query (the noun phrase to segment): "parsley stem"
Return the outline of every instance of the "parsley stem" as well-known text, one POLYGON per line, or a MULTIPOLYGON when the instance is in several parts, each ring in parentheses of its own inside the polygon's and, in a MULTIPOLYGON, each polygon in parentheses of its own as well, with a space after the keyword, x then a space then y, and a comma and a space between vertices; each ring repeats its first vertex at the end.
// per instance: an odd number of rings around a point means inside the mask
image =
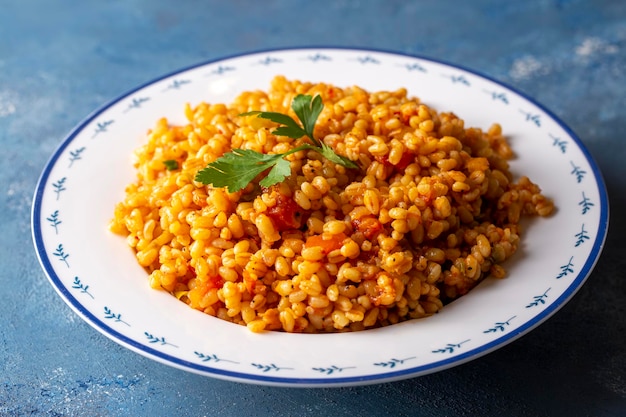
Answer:
POLYGON ((308 144, 304 144, 294 148, 293 148, 286 152, 280 155, 283 157, 287 156, 294 153, 304 150, 311 150, 315 151, 320 152, 320 147, 308 144))

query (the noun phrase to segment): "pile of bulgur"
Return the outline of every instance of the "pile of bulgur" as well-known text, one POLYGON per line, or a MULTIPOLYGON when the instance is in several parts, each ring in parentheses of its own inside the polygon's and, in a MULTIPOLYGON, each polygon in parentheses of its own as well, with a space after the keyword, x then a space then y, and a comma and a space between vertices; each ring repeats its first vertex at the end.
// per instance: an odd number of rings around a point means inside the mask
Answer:
POLYGON ((193 308, 222 319, 247 326, 252 331, 322 332, 355 331, 433 315, 449 302, 467 293, 487 275, 505 277, 502 263, 516 251, 520 240, 520 215, 550 215, 554 206, 526 176, 514 180, 507 162, 513 154, 497 123, 486 131, 467 127, 454 113, 440 113, 408 95, 405 89, 370 93, 358 87, 342 88, 327 84, 292 81, 278 75, 272 82, 269 91, 242 92, 230 105, 202 103, 184 108, 189 123, 175 127, 162 118, 148 133, 147 143, 135 152, 138 179, 127 187, 125 199, 116 206, 110 230, 126 236, 128 244, 135 250, 138 262, 148 270, 151 288, 166 290, 193 308), (197 172, 233 148, 251 149, 265 153, 282 153, 307 141, 272 135, 275 122, 240 114, 251 111, 275 111, 295 116, 289 107, 295 94, 321 95, 325 106, 316 124, 315 135, 338 153, 358 163, 363 169, 348 169, 325 160, 317 152, 303 151, 288 156, 293 174, 284 182, 266 189, 258 186, 259 177, 243 191, 232 193, 193 181, 197 172), (178 168, 168 170, 163 161, 176 161, 178 168))

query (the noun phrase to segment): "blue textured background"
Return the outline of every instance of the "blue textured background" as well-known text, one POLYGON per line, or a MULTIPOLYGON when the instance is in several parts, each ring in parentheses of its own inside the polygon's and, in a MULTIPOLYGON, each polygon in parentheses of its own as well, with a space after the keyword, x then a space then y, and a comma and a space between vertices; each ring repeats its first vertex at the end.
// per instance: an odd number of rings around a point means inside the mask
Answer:
POLYGON ((626 129, 626 1, 527 0, 523 2, 475 1, 319 1, 83 0, 0 0, 0 257, 0 416, 75 416, 179 415, 184 416, 442 416, 626 416, 626 219, 626 172, 624 136, 626 129), (30 237, 30 207, 37 178, 50 155, 66 134, 90 112, 112 98, 155 77, 198 62, 261 49, 317 45, 377 48, 421 55, 460 64, 510 84, 544 104, 574 130, 591 151, 603 171, 611 200, 611 223, 605 251, 589 281, 567 306, 533 332, 488 356, 443 372, 396 383, 344 389, 280 389, 225 382, 194 375, 153 362, 108 340, 79 319, 55 293, 38 265, 30 237))

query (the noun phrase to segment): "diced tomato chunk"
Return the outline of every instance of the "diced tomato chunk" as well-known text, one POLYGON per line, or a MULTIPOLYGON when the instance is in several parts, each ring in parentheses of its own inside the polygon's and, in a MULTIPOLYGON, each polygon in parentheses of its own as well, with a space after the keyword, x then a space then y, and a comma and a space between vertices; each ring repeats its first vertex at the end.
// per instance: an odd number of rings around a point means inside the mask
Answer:
POLYGON ((369 240, 373 240, 374 237, 381 231, 383 227, 379 220, 374 217, 368 216, 366 217, 352 220, 352 224, 354 229, 362 233, 369 240))
POLYGON ((213 288, 220 288, 224 285, 224 281, 220 276, 217 276, 209 278, 207 287, 210 289, 213 288))
POLYGON ((322 247, 322 252, 326 255, 333 251, 342 248, 343 242, 347 237, 344 233, 340 233, 335 235, 315 235, 308 237, 305 243, 305 248, 317 247, 322 247), (326 238, 330 236, 330 239, 326 238))
MULTIPOLYGON (((202 285, 208 290, 214 288, 220 288, 224 285, 224 280, 219 276, 210 277, 207 282, 207 283, 202 285)), ((197 274, 195 270, 192 266, 189 266, 187 273, 185 277, 185 281, 192 279, 197 277, 197 274)))
POLYGON ((394 165, 390 162, 387 155, 380 156, 376 156, 375 159, 379 162, 385 166, 389 167, 393 167, 397 170, 401 171, 405 169, 409 165, 414 162, 415 155, 410 152, 405 152, 398 163, 394 165))
POLYGON ((276 228, 281 231, 300 228, 302 224, 302 208, 290 197, 277 192, 276 205, 267 209, 267 214, 272 220, 276 228))
POLYGON ((396 166, 397 169, 402 170, 406 169, 409 165, 415 161, 415 155, 409 152, 405 152, 400 160, 396 166))

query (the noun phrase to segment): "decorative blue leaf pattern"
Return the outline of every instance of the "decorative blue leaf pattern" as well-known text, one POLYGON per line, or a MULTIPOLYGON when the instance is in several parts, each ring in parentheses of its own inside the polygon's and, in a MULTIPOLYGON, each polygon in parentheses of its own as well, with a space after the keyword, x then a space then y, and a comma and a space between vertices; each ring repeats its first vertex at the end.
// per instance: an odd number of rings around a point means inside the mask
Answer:
POLYGON ((398 365, 402 365, 406 361, 411 360, 416 358, 415 356, 403 359, 401 359, 391 358, 389 361, 381 362, 374 363, 375 366, 379 366, 383 367, 394 368, 398 365))
POLYGON ((265 373, 272 371, 279 372, 279 371, 288 370, 293 370, 293 368, 284 367, 280 367, 274 364, 275 363, 265 364, 251 363, 252 366, 260 370, 265 373))
POLYGON ((494 101, 499 101, 503 103, 508 105, 509 104, 509 100, 507 95, 503 92, 484 90, 483 91, 488 94, 489 94, 494 101))
POLYGON ((103 133, 107 132, 107 130, 114 122, 114 120, 105 120, 107 121, 99 122, 97 123, 92 138, 94 138, 99 135, 103 133))
POLYGON ((525 119, 526 121, 534 123, 537 127, 541 127, 541 116, 538 114, 534 114, 520 109, 520 112, 525 115, 525 119))
POLYGON ((574 175, 578 183, 581 183, 585 176, 587 172, 580 167, 576 165, 575 165, 573 161, 570 161, 570 165, 571 163, 573 170, 572 168, 571 174, 574 175))
POLYGON ((557 137, 549 133, 549 137, 553 140, 552 144, 553 146, 558 148, 561 152, 561 153, 565 154, 567 150, 567 146, 568 142, 557 137))
POLYGON ((70 156, 69 160, 70 160, 69 168, 70 167, 71 168, 74 162, 80 160, 81 158, 82 153, 85 151, 86 147, 81 147, 79 148, 69 152, 70 156))
POLYGON ((276 58, 269 56, 267 56, 267 57, 263 59, 258 61, 257 63, 261 65, 267 66, 283 62, 282 59, 276 58))
POLYGON ((62 244, 59 244, 53 253, 54 256, 62 262, 69 268, 69 263, 67 259, 71 256, 67 253, 66 253, 64 248, 62 244))
POLYGON ((167 85, 167 87, 162 91, 165 92, 171 90, 178 90, 183 86, 191 83, 191 81, 187 79, 173 79, 171 83, 167 85))
POLYGON ((490 328, 482 332, 485 333, 489 333, 504 332, 507 327, 510 326, 510 322, 517 317, 513 316, 507 320, 503 322, 496 322, 493 327, 490 328))
POLYGON ((585 241, 591 239, 587 230, 585 230, 585 226, 583 222, 581 229, 575 236, 577 240, 576 239, 575 247, 577 247, 584 243, 585 243, 585 241))
POLYGON ((471 86, 471 84, 464 75, 450 75, 444 74, 443 76, 451 80, 453 84, 458 84, 466 86, 471 86))
POLYGON ((364 65, 367 64, 372 64, 379 65, 380 63, 380 61, 376 59, 369 55, 367 55, 365 56, 356 58, 357 61, 364 65))
POLYGON ((124 113, 125 113, 133 109, 138 109, 146 102, 150 100, 150 98, 148 97, 140 97, 136 98, 133 98, 128 106, 124 111, 124 113))
POLYGON ((73 281, 72 288, 79 290, 80 290, 80 293, 86 294, 92 298, 94 300, 94 296, 89 292, 89 285, 86 285, 82 283, 81 279, 77 276, 76 276, 73 281))
POLYGON ((211 71, 206 75, 209 76, 218 75, 222 75, 226 73, 227 72, 231 72, 236 70, 236 68, 232 66, 225 66, 219 65, 217 68, 211 71))
POLYGON ((177 348, 179 347, 169 342, 163 337, 158 337, 146 331, 145 333, 144 331, 144 335, 147 339, 149 343, 154 344, 159 344, 163 346, 168 345, 177 348))
POLYGON ((324 54, 319 53, 315 53, 317 54, 307 56, 306 59, 312 62, 328 61, 332 61, 332 58, 324 54))
POLYGON ((67 179, 66 177, 62 177, 61 179, 52 184, 52 186, 56 195, 56 199, 59 200, 60 194, 64 191, 66 190, 65 185, 67 179))
POLYGON ((449 343, 445 346, 441 348, 434 350, 432 350, 432 353, 446 353, 451 354, 462 347, 462 345, 470 341, 472 339, 467 339, 463 341, 455 344, 451 343, 449 343))
POLYGON ((323 374, 330 375, 334 374, 336 372, 338 373, 343 371, 347 369, 355 369, 355 367, 353 366, 344 367, 340 367, 333 365, 329 367, 315 367, 311 369, 318 372, 319 372, 323 374))
POLYGON ((573 270, 574 264, 572 263, 573 259, 573 255, 566 264, 561 266, 560 268, 561 272, 556 276, 557 280, 569 274, 574 272, 574 268, 573 270))
POLYGON ((121 314, 116 314, 111 311, 106 305, 104 308, 104 318, 109 320, 113 320, 115 322, 122 323, 130 327, 130 324, 123 320, 121 314))
POLYGON ((205 354, 194 350, 194 354, 203 362, 226 362, 235 364, 239 364, 239 362, 234 361, 221 358, 214 354, 205 354))
POLYGON ((529 303, 529 304, 525 306, 527 308, 536 307, 540 305, 544 305, 546 302, 547 297, 548 299, 548 292, 550 291, 551 287, 550 287, 543 293, 539 295, 533 297, 533 301, 529 303))
POLYGON ((59 235, 58 234, 58 227, 62 222, 59 218, 59 210, 55 210, 50 216, 45 219, 49 222, 49 223, 55 230, 55 234, 59 235))
POLYGON ((581 206, 582 210, 582 214, 585 215, 594 205, 589 198, 585 195, 584 190, 582 193, 582 199, 578 204, 581 206))
POLYGON ((427 70, 423 66, 418 63, 410 63, 412 64, 408 64, 402 65, 409 71, 416 71, 424 73, 427 73, 427 70))

